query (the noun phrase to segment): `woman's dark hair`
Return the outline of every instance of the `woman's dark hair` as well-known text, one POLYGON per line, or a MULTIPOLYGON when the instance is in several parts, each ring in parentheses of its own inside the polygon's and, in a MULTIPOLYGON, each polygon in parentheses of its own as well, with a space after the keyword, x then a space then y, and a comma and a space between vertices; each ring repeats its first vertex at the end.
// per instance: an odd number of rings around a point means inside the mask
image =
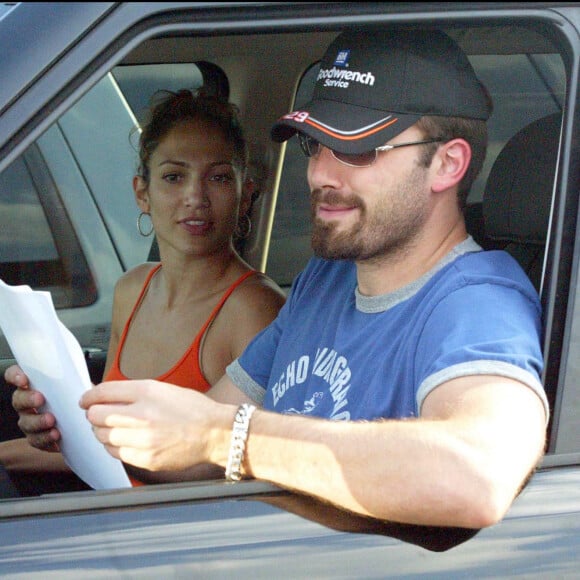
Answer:
POLYGON ((200 120, 209 122, 219 128, 228 142, 234 146, 234 156, 233 163, 244 172, 248 162, 248 148, 238 115, 239 111, 235 105, 218 97, 205 94, 202 89, 195 92, 183 89, 177 92, 167 91, 157 91, 152 100, 147 119, 142 126, 142 130, 139 140, 139 161, 138 174, 148 183, 150 176, 149 164, 151 156, 160 142, 176 125, 189 120, 200 120))

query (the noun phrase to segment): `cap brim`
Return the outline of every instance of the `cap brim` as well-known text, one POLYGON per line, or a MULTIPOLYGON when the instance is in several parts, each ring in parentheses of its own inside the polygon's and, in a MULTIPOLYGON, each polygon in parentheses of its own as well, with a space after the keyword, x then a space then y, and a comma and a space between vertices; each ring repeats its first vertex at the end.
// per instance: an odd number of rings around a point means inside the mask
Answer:
POLYGON ((299 110, 283 116, 271 128, 271 139, 276 142, 285 142, 297 132, 303 133, 317 140, 326 147, 348 154, 359 154, 381 146, 417 122, 423 115, 389 113, 329 100, 317 100, 309 102, 299 110))

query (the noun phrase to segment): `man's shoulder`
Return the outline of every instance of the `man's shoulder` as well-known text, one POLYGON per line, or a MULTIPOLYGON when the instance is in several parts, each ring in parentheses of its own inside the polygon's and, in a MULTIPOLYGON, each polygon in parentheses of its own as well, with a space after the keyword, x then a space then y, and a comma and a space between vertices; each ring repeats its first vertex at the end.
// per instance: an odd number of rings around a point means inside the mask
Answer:
POLYGON ((455 267, 459 270, 467 274, 478 274, 484 276, 498 276, 502 278, 512 278, 518 280, 526 280, 527 276, 517 260, 510 254, 503 250, 483 250, 476 252, 470 252, 460 255, 454 262, 455 267))
POLYGON ((468 252, 457 257, 446 270, 448 275, 453 272, 468 284, 488 284, 512 287, 527 295, 535 301, 539 298, 537 292, 529 278, 516 259, 507 252, 502 250, 483 250, 478 252, 468 252))

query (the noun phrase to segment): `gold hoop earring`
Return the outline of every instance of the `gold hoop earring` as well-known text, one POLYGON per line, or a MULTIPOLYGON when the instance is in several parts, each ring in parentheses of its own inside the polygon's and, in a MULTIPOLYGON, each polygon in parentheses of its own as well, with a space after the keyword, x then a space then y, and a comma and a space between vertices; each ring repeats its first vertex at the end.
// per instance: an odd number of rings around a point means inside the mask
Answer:
POLYGON ((137 220, 137 227, 138 231, 141 236, 146 237, 150 236, 152 234, 154 230, 152 222, 151 222, 149 231, 148 232, 144 232, 142 226, 142 220, 143 216, 149 216, 149 219, 151 219, 150 213, 146 212, 141 212, 138 217, 137 220))
POLYGON ((250 234, 252 230, 252 225, 250 217, 246 214, 241 217, 234 231, 234 234, 237 239, 247 239, 250 234))

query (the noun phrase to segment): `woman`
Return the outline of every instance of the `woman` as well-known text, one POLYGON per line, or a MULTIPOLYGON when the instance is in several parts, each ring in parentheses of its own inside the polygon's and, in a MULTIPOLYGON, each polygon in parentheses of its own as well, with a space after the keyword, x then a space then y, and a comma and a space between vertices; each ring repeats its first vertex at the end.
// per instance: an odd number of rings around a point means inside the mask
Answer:
MULTIPOLYGON (((110 343, 103 380, 153 378, 205 392, 224 374, 226 366, 240 354, 253 336, 273 320, 284 301, 284 294, 269 278, 251 268, 236 252, 234 242, 236 232, 249 233, 249 213, 254 187, 246 175, 247 146, 234 106, 219 99, 183 90, 176 93, 167 92, 152 108, 139 140, 139 170, 132 183, 140 213, 138 231, 143 235, 155 234, 159 248, 160 263, 143 263, 124 274, 117 283, 114 296, 110 343)), ((49 457, 18 440, 6 443, 13 451, 0 454, 8 470, 24 470, 27 462, 37 465, 40 456, 50 471, 68 470, 61 456, 49 457)), ((187 480, 186 473, 132 471, 133 481, 153 482, 187 480)))

